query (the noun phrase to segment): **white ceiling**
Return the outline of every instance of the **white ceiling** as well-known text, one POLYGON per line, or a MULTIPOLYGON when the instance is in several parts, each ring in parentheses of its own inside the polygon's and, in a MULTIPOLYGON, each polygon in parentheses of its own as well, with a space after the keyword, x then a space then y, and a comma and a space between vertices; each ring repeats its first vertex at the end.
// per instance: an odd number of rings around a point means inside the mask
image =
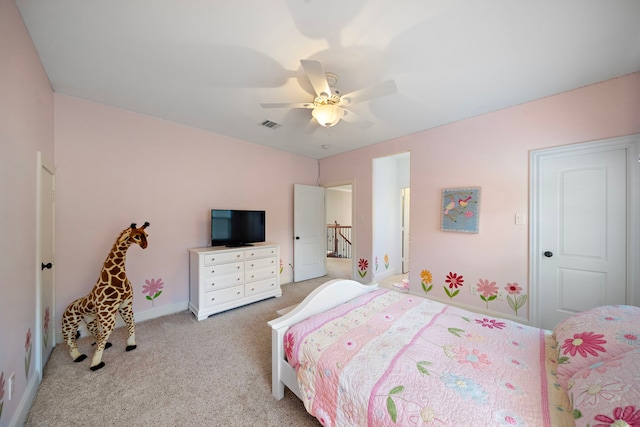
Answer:
POLYGON ((635 72, 640 70, 640 0, 183 0, 16 0, 55 92, 89 100, 314 158, 321 158, 635 72), (313 132, 305 131, 312 114, 308 109, 263 109, 259 103, 310 102, 315 96, 300 64, 301 59, 320 60, 325 70, 339 75, 337 86, 344 94, 393 78, 399 92, 349 108, 374 124, 365 129, 343 121, 331 128, 315 127, 313 132), (259 124, 266 119, 282 124, 273 130, 259 124))

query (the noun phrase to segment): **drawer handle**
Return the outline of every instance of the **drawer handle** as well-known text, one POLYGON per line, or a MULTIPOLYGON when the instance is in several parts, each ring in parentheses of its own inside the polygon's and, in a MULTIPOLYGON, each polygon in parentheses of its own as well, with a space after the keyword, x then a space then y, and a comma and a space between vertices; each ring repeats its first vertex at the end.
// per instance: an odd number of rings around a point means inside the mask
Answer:
POLYGON ((237 281, 240 281, 240 278, 238 276, 237 281))
POLYGON ((212 287, 215 286, 215 282, 212 282, 210 286, 212 287))
POLYGON ((239 266, 237 266, 238 271, 241 267, 239 266))
POLYGON ((239 292, 238 290, 237 295, 240 295, 240 291, 239 292))
POLYGON ((215 272, 215 270, 211 270, 211 274, 214 274, 215 272))
POLYGON ((254 267, 255 265, 256 264, 251 264, 251 267, 254 267))
POLYGON ((214 297, 210 299, 212 300, 210 301, 215 301, 215 297, 214 297))
POLYGON ((255 291, 255 288, 252 288, 251 291, 255 291))
POLYGON ((240 254, 235 255, 237 256, 238 259, 240 256, 240 254))

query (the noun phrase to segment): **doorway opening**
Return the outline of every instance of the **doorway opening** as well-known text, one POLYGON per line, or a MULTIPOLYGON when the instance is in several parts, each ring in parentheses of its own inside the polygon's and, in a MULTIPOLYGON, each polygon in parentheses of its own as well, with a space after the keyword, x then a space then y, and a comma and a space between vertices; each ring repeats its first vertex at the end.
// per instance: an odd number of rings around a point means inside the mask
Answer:
POLYGON ((406 152, 390 156, 374 159, 373 166, 372 247, 373 251, 372 260, 373 280, 386 287, 393 287, 402 290, 409 290, 409 284, 408 280, 410 257, 409 251, 410 233, 410 153, 406 152))
POLYGON ((353 279, 354 234, 352 225, 353 217, 353 185, 349 183, 347 184, 337 185, 326 187, 326 241, 327 275, 333 278, 340 278, 353 279))

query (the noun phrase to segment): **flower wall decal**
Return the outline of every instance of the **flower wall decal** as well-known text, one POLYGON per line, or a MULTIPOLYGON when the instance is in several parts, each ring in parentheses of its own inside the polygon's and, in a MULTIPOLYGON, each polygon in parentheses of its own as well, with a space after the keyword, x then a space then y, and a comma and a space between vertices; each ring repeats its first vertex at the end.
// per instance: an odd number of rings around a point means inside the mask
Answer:
POLYGON ((425 269, 421 271, 420 275, 421 279, 421 285, 424 292, 426 293, 430 292, 433 288, 433 284, 432 283, 433 279, 432 274, 430 271, 425 269))
POLYGON ((25 376, 28 381, 28 377, 31 359, 32 353, 31 331, 30 328, 29 328, 26 334, 25 345, 25 364, 24 362, 25 368, 25 376))
POLYGON ((152 302, 152 306, 154 306, 154 300, 161 295, 164 284, 163 283, 161 278, 157 279, 153 278, 149 280, 145 280, 145 284, 141 293, 146 294, 146 299, 152 302))
POLYGON ((388 269, 389 267, 389 257, 386 253, 384 256, 384 261, 385 269, 388 269))
POLYGON ((528 295, 524 294, 520 295, 522 288, 516 282, 507 284, 504 289, 508 292, 507 299, 509 305, 514 311, 516 316, 518 316, 518 309, 525 305, 528 299, 528 295))
POLYGON ((50 315, 50 310, 48 306, 45 310, 43 322, 43 340, 44 348, 48 348, 49 327, 50 315))
POLYGON ((362 258, 361 258, 358 263, 358 273, 362 279, 363 278, 365 277, 367 273, 369 265, 369 263, 366 259, 362 258))
POLYGON ((0 372, 0 418, 1 420, 2 412, 5 386, 4 373, 5 372, 0 372))
POLYGON ((486 307, 488 308, 488 302, 497 299, 498 293, 498 288, 495 282, 491 282, 487 279, 479 279, 479 282, 476 284, 477 290, 480 294, 480 298, 486 303, 486 307))
POLYGON ((458 288, 463 286, 464 281, 463 276, 456 273, 449 272, 446 278, 445 282, 448 286, 448 290, 446 285, 443 288, 448 297, 452 299, 459 294, 460 290, 458 288), (456 289, 453 291, 449 290, 450 289, 456 289))
POLYGON ((284 269, 284 266, 283 261, 281 258, 279 264, 280 268, 279 272, 281 275, 284 269))

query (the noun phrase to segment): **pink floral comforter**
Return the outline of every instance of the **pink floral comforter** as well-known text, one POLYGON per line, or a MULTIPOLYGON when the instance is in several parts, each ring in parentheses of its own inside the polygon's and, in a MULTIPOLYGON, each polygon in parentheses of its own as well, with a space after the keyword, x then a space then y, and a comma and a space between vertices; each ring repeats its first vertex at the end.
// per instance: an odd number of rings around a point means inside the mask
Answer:
POLYGON ((295 369, 306 409, 326 426, 527 426, 569 426, 574 424, 566 394, 555 382, 556 341, 549 332, 508 321, 488 317, 425 299, 389 290, 378 290, 306 320, 292 327, 284 336, 287 359, 295 369))

